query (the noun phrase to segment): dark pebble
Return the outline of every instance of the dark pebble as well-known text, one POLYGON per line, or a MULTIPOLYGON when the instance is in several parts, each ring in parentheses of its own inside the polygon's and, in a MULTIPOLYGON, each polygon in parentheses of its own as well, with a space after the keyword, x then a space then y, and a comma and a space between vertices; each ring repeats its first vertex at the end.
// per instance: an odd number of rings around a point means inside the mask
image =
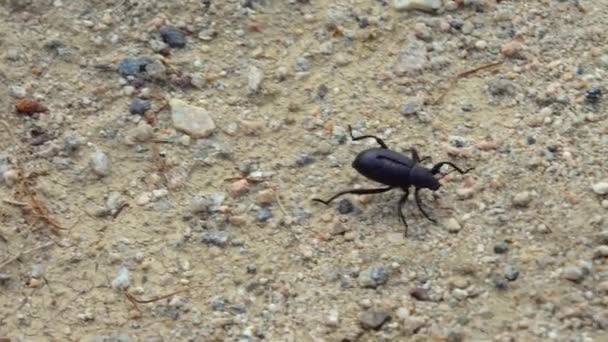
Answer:
POLYGON ((314 157, 310 156, 312 155, 305 154, 303 155, 302 155, 295 161, 296 166, 301 167, 311 164, 315 161, 314 157))
POLYGON ((358 17, 358 23, 360 28, 363 29, 369 26, 369 21, 367 17, 358 17))
POLYGON ((152 62, 149 58, 135 58, 129 57, 124 59, 119 63, 118 68, 119 73, 124 76, 132 76, 140 74, 146 72, 146 66, 152 62))
POLYGON ((466 103, 462 105, 461 108, 463 112, 471 112, 475 109, 474 108, 473 104, 469 103, 466 103))
POLYGON ((201 237, 202 242, 209 244, 218 246, 222 247, 226 245, 228 243, 229 237, 229 233, 225 231, 220 231, 214 230, 216 231, 208 231, 203 233, 201 237))
POLYGON ((492 278, 493 283, 496 288, 500 290, 502 290, 507 289, 508 285, 507 279, 501 275, 495 274, 492 278))
POLYGON ((513 281, 517 280, 519 276, 519 271, 515 268, 511 266, 508 266, 505 272, 505 277, 507 280, 512 282, 513 281))
POLYGON ((497 254, 503 254, 508 252, 509 248, 508 244, 505 241, 501 241, 494 245, 494 252, 497 254))
POLYGON ((591 88, 593 89, 588 89, 586 93, 586 101, 589 103, 594 104, 596 103, 600 100, 602 93, 601 89, 597 88, 591 88))
POLYGON ((338 212, 341 214, 348 214, 354 211, 354 206, 350 200, 346 199, 342 199, 338 204, 338 212))
POLYGON ((173 26, 169 25, 166 25, 160 28, 160 34, 163 41, 173 48, 184 48, 186 45, 186 38, 183 32, 173 26))
POLYGON ((221 297, 216 297, 212 299, 210 303, 213 310, 218 311, 223 311, 226 303, 224 299, 221 297))
POLYGON ((246 268, 248 274, 255 274, 257 271, 257 267, 254 265, 248 265, 246 268))
POLYGON ((256 215, 256 219, 260 222, 265 222, 272 217, 272 213, 269 208, 264 207, 264 208, 259 209, 256 215))
POLYGON ((527 140, 528 145, 532 145, 536 143, 536 139, 534 137, 530 136, 529 137, 528 135, 527 140))
POLYGON ((131 114, 137 114, 142 115, 149 110, 150 110, 151 106, 150 102, 148 101, 137 98, 134 98, 129 105, 129 110, 131 114))
POLYGON ((415 299, 421 301, 430 301, 430 297, 428 292, 429 291, 423 288, 418 287, 410 291, 410 296, 411 296, 415 299))
POLYGON ((324 99, 327 94, 329 93, 329 88, 324 84, 320 84, 317 90, 317 94, 320 99, 324 99))

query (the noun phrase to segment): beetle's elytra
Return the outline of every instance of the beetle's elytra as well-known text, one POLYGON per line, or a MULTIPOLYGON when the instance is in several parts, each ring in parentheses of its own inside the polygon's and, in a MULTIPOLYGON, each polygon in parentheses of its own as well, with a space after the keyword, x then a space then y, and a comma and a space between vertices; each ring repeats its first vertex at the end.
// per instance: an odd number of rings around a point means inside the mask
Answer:
POLYGON ((374 138, 381 147, 368 149, 359 153, 353 162, 351 166, 366 178, 388 186, 383 188, 365 189, 353 189, 341 191, 327 200, 323 200, 316 198, 312 200, 328 205, 335 199, 346 194, 373 194, 385 192, 400 187, 404 192, 398 202, 398 214, 405 227, 405 232, 407 236, 407 223, 402 208, 409 194, 409 190, 412 185, 415 189, 414 193, 417 206, 424 216, 432 222, 437 222, 428 216, 422 207, 422 203, 419 194, 420 189, 438 190, 441 185, 435 175, 440 174, 441 167, 445 165, 452 166, 458 173, 465 174, 474 169, 463 170, 452 163, 446 161, 437 163, 430 169, 425 167, 420 163, 429 157, 420 158, 416 149, 411 148, 412 158, 389 149, 382 139, 373 135, 353 136, 351 127, 349 124, 349 133, 353 141, 369 138, 374 138))

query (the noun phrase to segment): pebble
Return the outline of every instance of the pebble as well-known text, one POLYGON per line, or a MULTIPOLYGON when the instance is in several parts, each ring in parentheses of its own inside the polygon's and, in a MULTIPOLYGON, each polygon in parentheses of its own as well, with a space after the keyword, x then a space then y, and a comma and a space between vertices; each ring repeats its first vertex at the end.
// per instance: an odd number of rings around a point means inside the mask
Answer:
POLYGON ((608 194, 608 182, 599 182, 592 185, 592 191, 599 195, 604 195, 608 194))
POLYGON ((365 311, 361 314, 359 318, 359 322, 362 328, 366 330, 379 330, 385 322, 389 321, 391 317, 389 312, 385 310, 379 310, 372 309, 365 311))
POLYGON ((530 192, 528 191, 524 191, 519 193, 514 196, 512 201, 514 206, 521 207, 527 207, 530 203, 532 200, 532 196, 530 192))
POLYGON ((461 225, 455 218, 451 217, 444 222, 444 226, 447 230, 448 232, 453 233, 457 233, 461 230, 462 226, 461 225))
POLYGON ((19 98, 18 99, 26 97, 27 93, 26 89, 24 87, 20 86, 11 86, 10 89, 10 95, 15 98, 19 98))
POLYGON ((360 273, 359 278, 359 283, 361 287, 366 288, 376 288, 379 286, 387 283, 389 275, 384 266, 375 265, 368 268, 360 273))
POLYGON ((148 58, 143 58, 127 57, 120 62, 118 66, 118 71, 121 75, 125 76, 134 76, 139 75, 146 72, 147 66, 153 61, 148 58))
POLYGON ((265 222, 271 218, 272 217, 272 213, 270 209, 265 207, 261 208, 257 211, 256 216, 257 221, 261 222, 265 222))
POLYGON ((97 151, 93 152, 90 158, 90 166, 95 174, 101 177, 105 177, 110 175, 111 171, 111 164, 108 156, 103 152, 99 150, 95 150, 97 151))
POLYGON ((416 10, 428 12, 432 12, 436 11, 441 8, 442 2, 441 0, 394 0, 394 6, 396 10, 401 11, 401 10, 408 11, 416 10))
POLYGON ((130 102, 129 106, 129 110, 131 114, 137 114, 142 115, 146 112, 151 109, 151 105, 149 101, 143 100, 144 99, 135 98, 130 102))
POLYGON ((608 257, 608 245, 603 245, 595 247, 593 255, 594 257, 595 258, 604 258, 608 257))
POLYGON ((494 252, 497 254, 503 254, 508 252, 509 248, 509 247, 506 241, 500 241, 494 245, 494 252))
POLYGON ((67 155, 71 155, 73 154, 81 148, 82 142, 80 138, 78 136, 74 135, 68 135, 64 140, 64 151, 67 155))
POLYGON ((512 266, 508 266, 505 271, 505 278, 509 281, 514 281, 518 279, 520 273, 516 268, 512 266))
POLYGON ((339 324, 339 315, 338 310, 333 309, 329 311, 324 322, 326 326, 331 327, 337 327, 339 324))
POLYGON ((260 191, 257 195, 256 200, 258 204, 264 205, 268 205, 274 202, 275 200, 275 191, 272 189, 265 189, 260 191))
POLYGON ((400 112, 403 116, 408 116, 416 114, 421 110, 422 106, 422 100, 418 98, 411 98, 407 100, 401 105, 400 112))
POLYGON ((562 276, 566 279, 575 282, 579 282, 583 280, 588 273, 586 270, 581 267, 577 266, 566 266, 562 272, 562 276))
POLYGON ((175 27, 170 25, 166 25, 161 27, 159 31, 162 39, 166 43, 171 47, 176 48, 184 48, 187 42, 185 34, 175 27))
POLYGON ((245 179, 240 179, 228 185, 227 190, 228 194, 233 198, 239 197, 246 193, 249 189, 249 182, 245 179))
POLYGON ((523 45, 520 43, 516 41, 512 41, 504 44, 501 48, 501 52, 505 57, 512 58, 518 58, 523 50, 523 45))
POLYGON ((204 243, 217 246, 222 247, 226 246, 229 240, 229 233, 225 231, 215 230, 205 231, 201 236, 201 241, 204 243))
POLYGON ((263 71, 258 68, 252 65, 249 69, 248 74, 248 90, 250 95, 257 93, 260 91, 261 86, 264 76, 263 71))
POLYGON ((350 200, 346 199, 343 199, 339 201, 337 209, 340 214, 348 214, 354 211, 354 206, 350 200))
POLYGON ((122 290, 124 290, 128 288, 130 284, 129 275, 129 270, 125 267, 124 266, 119 269, 118 274, 113 280, 112 279, 111 285, 113 289, 122 290))
POLYGON ((171 115, 174 127, 179 130, 195 138, 202 138, 210 136, 214 131, 216 127, 214 121, 205 109, 191 105, 180 99, 173 98, 169 102, 171 109, 171 115))

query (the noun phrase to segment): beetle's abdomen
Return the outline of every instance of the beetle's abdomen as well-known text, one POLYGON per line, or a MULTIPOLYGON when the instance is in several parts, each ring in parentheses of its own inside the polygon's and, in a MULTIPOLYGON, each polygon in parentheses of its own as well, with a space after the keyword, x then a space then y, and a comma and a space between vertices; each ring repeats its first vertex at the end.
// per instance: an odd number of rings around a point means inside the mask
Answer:
POLYGON ((352 163, 352 167, 356 169, 359 173, 368 178, 377 182, 388 185, 398 187, 403 187, 408 186, 408 177, 410 169, 415 165, 413 160, 401 154, 391 150, 380 148, 373 148, 364 151, 359 154, 352 163))

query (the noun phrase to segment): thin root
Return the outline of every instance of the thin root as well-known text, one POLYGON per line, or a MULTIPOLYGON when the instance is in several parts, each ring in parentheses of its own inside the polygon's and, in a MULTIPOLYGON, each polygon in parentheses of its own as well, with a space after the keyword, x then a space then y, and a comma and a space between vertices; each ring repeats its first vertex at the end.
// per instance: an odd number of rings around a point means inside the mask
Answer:
POLYGON ((436 100, 431 103, 434 105, 438 105, 449 91, 457 82, 461 78, 466 77, 483 70, 502 64, 503 60, 498 61, 490 62, 462 72, 456 75, 453 79, 449 81, 448 86, 440 96, 436 100))

